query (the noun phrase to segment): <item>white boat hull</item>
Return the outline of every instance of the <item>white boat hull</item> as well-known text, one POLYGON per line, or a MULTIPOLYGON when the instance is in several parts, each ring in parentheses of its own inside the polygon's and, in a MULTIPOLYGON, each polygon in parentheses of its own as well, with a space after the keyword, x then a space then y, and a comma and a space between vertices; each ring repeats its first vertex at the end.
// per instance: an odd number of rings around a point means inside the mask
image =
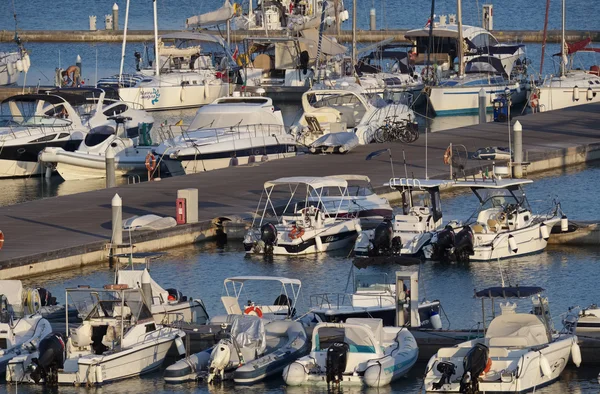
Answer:
POLYGON ((596 103, 600 102, 600 85, 586 86, 582 84, 578 94, 580 98, 576 98, 573 87, 541 87, 537 88, 538 92, 538 104, 539 110, 543 112, 592 103, 596 103), (591 89, 591 93, 588 93, 588 89, 591 89))
POLYGON ((142 87, 120 88, 118 93, 123 101, 138 103, 143 106, 145 110, 150 111, 197 107, 208 104, 219 98, 227 95, 229 91, 229 84, 220 82, 215 84, 185 85, 184 86, 178 85, 150 87, 142 87))
MULTIPOLYGON (((492 101, 499 96, 504 95, 505 86, 496 86, 492 87, 488 86, 450 87, 433 87, 429 95, 429 101, 437 116, 454 115, 460 115, 477 113, 479 109, 479 93, 482 88, 485 88, 486 94, 487 110, 491 112, 492 106, 492 101)), ((526 101, 526 91, 517 87, 515 83, 507 85, 511 90, 511 101, 514 105, 526 101)))

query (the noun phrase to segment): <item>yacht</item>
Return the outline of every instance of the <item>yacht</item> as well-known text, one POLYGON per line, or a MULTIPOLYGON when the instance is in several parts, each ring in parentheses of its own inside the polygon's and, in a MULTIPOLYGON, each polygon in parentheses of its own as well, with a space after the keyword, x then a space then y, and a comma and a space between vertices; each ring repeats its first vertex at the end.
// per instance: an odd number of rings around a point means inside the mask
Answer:
POLYGON ((153 150, 172 175, 188 174, 213 170, 226 167, 296 156, 296 143, 294 137, 286 131, 281 111, 273 104, 272 99, 265 97, 238 97, 220 98, 198 110, 194 119, 189 126, 180 128, 177 136, 173 133, 153 150))
POLYGON ((337 188, 339 192, 339 198, 336 203, 339 210, 345 200, 349 200, 348 189, 348 184, 346 180, 326 177, 289 177, 266 182, 251 228, 246 235, 243 242, 246 252, 252 254, 297 255, 326 252, 347 247, 355 240, 357 233, 361 231, 359 218, 347 217, 343 218, 329 212, 327 206, 323 202, 324 191, 330 188, 337 188), (272 200, 273 196, 282 196, 282 193, 289 194, 288 202, 272 200), (280 203, 284 203, 284 208, 278 211, 275 207, 280 203), (275 221, 271 220, 267 215, 273 215, 275 221))
MULTIPOLYGON (((487 298, 491 301, 493 310, 496 299, 508 299, 505 304, 500 303, 501 314, 497 316, 493 315, 493 319, 485 331, 485 337, 465 342, 453 347, 441 348, 430 360, 426 368, 425 385, 426 392, 527 392, 552 383, 559 378, 571 355, 576 367, 581 364, 581 355, 576 336, 568 331, 558 333, 554 331, 548 307, 548 300, 540 294, 544 289, 537 287, 493 287, 476 292, 476 297, 481 298, 483 303, 487 298), (530 296, 534 307, 531 313, 516 312, 517 304, 509 301, 530 296)), ((486 322, 485 315, 482 321, 486 322)))

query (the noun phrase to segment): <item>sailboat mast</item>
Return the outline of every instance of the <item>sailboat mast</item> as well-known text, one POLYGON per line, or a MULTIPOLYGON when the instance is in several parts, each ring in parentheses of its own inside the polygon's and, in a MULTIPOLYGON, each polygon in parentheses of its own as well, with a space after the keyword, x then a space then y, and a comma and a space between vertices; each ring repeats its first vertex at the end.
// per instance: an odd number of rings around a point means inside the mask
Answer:
POLYGON ((120 65, 119 78, 119 86, 121 86, 123 70, 124 66, 125 55, 126 45, 128 26, 128 22, 129 10, 130 0, 127 0, 126 7, 126 11, 124 29, 122 47, 122 52, 120 65))
POLYGON ((457 51, 459 63, 458 75, 460 77, 464 75, 464 50, 463 43, 464 41, 462 25, 462 11, 461 0, 457 0, 457 11, 458 27, 457 25, 458 32, 457 51))
POLYGON ((160 60, 159 53, 158 36, 157 13, 157 6, 156 1, 158 0, 153 0, 154 33, 155 47, 155 73, 156 77, 159 77, 160 73, 160 60))
POLYGON ((561 51, 561 64, 560 73, 561 77, 565 75, 565 63, 567 54, 565 52, 565 35, 566 13, 566 0, 562 0, 562 28, 561 51))
POLYGON ((354 74, 354 68, 356 64, 357 60, 356 36, 356 30, 357 8, 357 1, 353 0, 353 10, 352 31, 352 69, 354 74))
POLYGON ((540 76, 543 75, 543 68, 547 38, 547 31, 549 15, 550 0, 547 0, 546 4, 546 8, 544 24, 543 39, 541 55, 540 70, 540 76))

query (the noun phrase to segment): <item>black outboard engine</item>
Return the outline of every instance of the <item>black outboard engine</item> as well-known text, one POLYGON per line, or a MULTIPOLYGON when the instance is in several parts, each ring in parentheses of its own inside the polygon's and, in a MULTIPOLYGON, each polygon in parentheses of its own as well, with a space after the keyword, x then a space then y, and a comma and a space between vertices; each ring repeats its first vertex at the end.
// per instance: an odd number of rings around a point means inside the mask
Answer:
POLYGON ((450 362, 442 361, 437 364, 437 369, 442 375, 441 380, 436 383, 432 383, 432 390, 438 390, 442 389, 444 385, 450 383, 451 376, 455 374, 456 366, 450 362))
POLYGON ((478 382, 479 384, 479 376, 485 371, 488 360, 489 352, 488 346, 478 343, 468 352, 463 361, 464 372, 460 384, 460 393, 474 394, 479 392, 478 382))
POLYGON ((466 226, 455 236, 455 244, 454 255, 457 262, 463 262, 468 263, 470 256, 474 254, 474 243, 473 241, 474 237, 473 232, 470 226, 466 226))
POLYGON ((437 233, 437 242, 433 246, 433 259, 441 261, 446 262, 450 261, 453 253, 453 249, 455 244, 455 236, 453 228, 451 226, 447 225, 444 229, 437 233))
POLYGON ((265 247, 265 254, 271 254, 273 250, 273 246, 275 245, 277 238, 277 230, 275 226, 271 223, 265 223, 261 228, 261 239, 264 243, 265 247))
POLYGON ((291 299, 284 294, 280 294, 275 300, 273 305, 278 306, 288 306, 288 308, 289 312, 288 317, 294 317, 296 312, 295 308, 292 307, 293 303, 291 299))
POLYGON ((327 349, 326 360, 326 380, 329 387, 330 382, 338 384, 343 380, 343 372, 346 370, 347 356, 350 350, 349 345, 344 342, 335 342, 327 349))
POLYGON ((61 333, 51 333, 39 342, 39 358, 32 358, 32 366, 33 370, 30 375, 37 385, 41 379, 44 379, 44 384, 51 386, 56 386, 58 383, 58 377, 57 373, 58 369, 63 369, 66 351, 65 348, 66 341, 61 333))
POLYGON ((390 219, 386 219, 375 228, 374 233, 374 237, 372 243, 372 248, 369 253, 371 257, 382 256, 390 256, 392 249, 393 225, 390 219))
POLYGON ((172 288, 171 288, 166 289, 166 290, 168 294, 168 301, 173 302, 173 301, 182 302, 186 302, 187 300, 187 296, 184 296, 182 292, 176 289, 172 288))
POLYGON ((41 306, 52 306, 57 305, 56 297, 52 296, 51 292, 44 288, 37 288, 41 301, 41 306))

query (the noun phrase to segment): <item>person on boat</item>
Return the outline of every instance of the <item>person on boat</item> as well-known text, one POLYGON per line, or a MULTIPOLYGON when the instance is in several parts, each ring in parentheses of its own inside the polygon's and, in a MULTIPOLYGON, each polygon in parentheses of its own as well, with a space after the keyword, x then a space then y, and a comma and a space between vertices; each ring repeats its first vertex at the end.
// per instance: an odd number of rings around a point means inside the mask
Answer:
POLYGON ((80 68, 79 67, 75 65, 70 65, 66 70, 62 72, 63 84, 63 86, 66 86, 71 80, 71 87, 79 87, 81 80, 80 72, 80 68))

